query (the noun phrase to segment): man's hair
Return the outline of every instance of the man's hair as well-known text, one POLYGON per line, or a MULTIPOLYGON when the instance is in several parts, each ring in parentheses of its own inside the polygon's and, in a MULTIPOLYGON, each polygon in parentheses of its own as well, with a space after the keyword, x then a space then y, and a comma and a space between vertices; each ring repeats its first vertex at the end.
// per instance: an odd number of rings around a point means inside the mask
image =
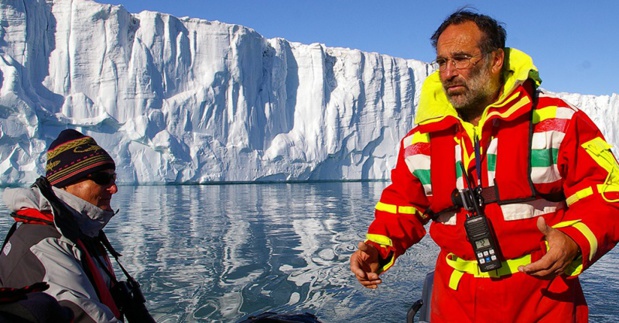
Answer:
POLYGON ((458 25, 467 22, 474 22, 484 35, 484 36, 478 45, 483 53, 488 53, 497 49, 504 48, 507 34, 506 31, 501 24, 489 16, 472 12, 471 10, 465 9, 460 9, 448 16, 431 37, 432 45, 436 49, 438 39, 447 27, 451 25, 458 25))

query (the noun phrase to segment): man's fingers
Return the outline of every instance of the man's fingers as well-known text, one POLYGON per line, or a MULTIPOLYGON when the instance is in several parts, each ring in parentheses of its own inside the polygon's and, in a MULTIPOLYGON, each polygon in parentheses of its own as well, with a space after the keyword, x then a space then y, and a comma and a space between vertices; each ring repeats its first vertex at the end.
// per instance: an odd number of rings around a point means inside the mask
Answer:
POLYGON ((520 267, 519 268, 519 272, 520 271, 527 274, 528 275, 544 279, 548 279, 553 278, 558 275, 555 270, 538 268, 529 268, 525 269, 526 266, 522 266, 520 267))
POLYGON ((363 276, 365 275, 365 271, 362 267, 362 259, 360 259, 361 255, 360 256, 361 251, 356 251, 351 255, 350 262, 350 268, 353 273, 357 276, 363 276))
POLYGON ((540 259, 537 261, 532 263, 525 266, 520 266, 518 270, 529 275, 544 278, 551 278, 561 273, 561 266, 558 256, 552 249, 540 259))
POLYGON ((381 280, 376 273, 369 273, 361 271, 362 272, 356 273, 355 274, 356 278, 361 282, 365 281, 370 282, 375 282, 373 283, 380 282, 381 280))
POLYGON ((364 242, 359 242, 358 246, 359 250, 355 251, 351 256, 350 261, 350 268, 352 272, 356 275, 357 279, 361 280, 363 279, 367 279, 368 274, 368 270, 367 265, 365 262, 368 258, 367 252, 367 246, 364 242))
POLYGON ((361 284, 363 286, 367 288, 373 289, 377 288, 382 281, 376 271, 378 264, 378 252, 374 247, 363 242, 358 242, 358 250, 351 255, 350 262, 350 268, 356 278, 361 284))
POLYGON ((358 261, 358 257, 354 257, 356 258, 351 261, 350 268, 351 270, 357 278, 359 280, 370 280, 372 276, 373 273, 366 271, 366 270, 358 261))
MULTIPOLYGON (((542 258, 537 261, 532 263, 525 266, 521 266, 517 269, 521 272, 534 276, 540 277, 544 277, 554 272, 553 265, 556 263, 557 259, 556 255, 553 254, 553 250, 551 248, 542 258)), ((547 237, 551 232, 552 228, 547 225, 543 217, 539 217, 536 224, 539 231, 547 237)))
POLYGON ((366 272, 362 270, 359 266, 353 263, 351 263, 350 269, 357 278, 359 280, 368 278, 367 277, 366 272))
POLYGON ((547 261, 542 258, 542 259, 532 263, 525 266, 521 266, 518 268, 520 272, 526 273, 532 275, 537 275, 541 273, 550 269, 549 264, 550 266, 549 261, 547 261))
POLYGON ((361 285, 365 287, 370 289, 374 289, 378 288, 378 284, 382 283, 380 282, 382 281, 360 281, 361 285))
POLYGON ((378 287, 378 285, 382 283, 382 281, 377 275, 373 273, 369 273, 368 275, 363 278, 356 276, 357 279, 361 285, 367 288, 369 288, 374 289, 378 287))

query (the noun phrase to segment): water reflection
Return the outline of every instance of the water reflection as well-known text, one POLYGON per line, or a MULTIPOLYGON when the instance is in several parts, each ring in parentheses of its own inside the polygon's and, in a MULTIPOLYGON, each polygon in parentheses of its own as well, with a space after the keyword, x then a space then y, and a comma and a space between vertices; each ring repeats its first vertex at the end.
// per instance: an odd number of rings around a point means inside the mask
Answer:
POLYGON ((372 210, 384 184, 378 183, 331 183, 327 184, 293 184, 186 186, 156 186, 122 187, 114 202, 121 211, 106 230, 124 256, 123 261, 144 285, 144 290, 149 298, 149 306, 156 314, 158 321, 234 321, 262 311, 297 312, 308 311, 331 318, 351 316, 358 310, 342 301, 350 302, 352 285, 348 267, 348 258, 372 217, 372 210))
MULTIPOLYGON (((320 184, 287 184, 120 187, 120 192, 114 196, 113 207, 121 210, 105 229, 113 244, 123 255, 122 263, 141 283, 151 311, 158 322, 235 322, 250 315, 265 311, 288 312, 312 312, 324 322, 360 321, 365 322, 403 322, 410 304, 420 296, 422 280, 432 267, 437 253, 436 246, 427 238, 403 255, 395 267, 385 274, 383 286, 376 291, 366 290, 358 284, 348 269, 348 260, 373 217, 373 209, 386 183, 324 183, 320 184)), ((612 264, 618 253, 614 251, 584 274, 584 287, 589 301, 592 320, 598 322, 611 322, 619 318, 619 311, 612 304, 617 286, 617 268, 612 264)), ((0 231, 3 236, 12 222, 3 204, 0 210, 0 231)))

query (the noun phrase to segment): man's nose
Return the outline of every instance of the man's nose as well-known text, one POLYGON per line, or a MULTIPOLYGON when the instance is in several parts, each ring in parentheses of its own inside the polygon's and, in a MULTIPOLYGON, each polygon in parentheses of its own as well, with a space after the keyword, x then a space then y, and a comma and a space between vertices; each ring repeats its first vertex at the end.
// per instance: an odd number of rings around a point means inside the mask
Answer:
POLYGON ((117 183, 112 184, 108 189, 108 191, 112 194, 116 194, 118 192, 118 188, 116 184, 117 183))
POLYGON ((445 65, 440 71, 441 74, 444 79, 452 78, 454 76, 458 74, 458 71, 452 61, 448 61, 445 65))

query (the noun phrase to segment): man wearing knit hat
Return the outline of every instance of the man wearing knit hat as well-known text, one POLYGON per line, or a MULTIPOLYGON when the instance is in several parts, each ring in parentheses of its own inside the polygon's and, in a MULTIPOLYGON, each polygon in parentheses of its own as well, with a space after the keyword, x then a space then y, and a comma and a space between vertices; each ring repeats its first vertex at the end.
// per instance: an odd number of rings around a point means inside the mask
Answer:
POLYGON ((111 170, 111 174, 115 169, 115 163, 108 153, 96 143, 92 137, 86 136, 77 131, 72 129, 68 129, 61 132, 56 140, 52 142, 47 152, 47 156, 46 175, 51 185, 61 188, 66 187, 100 171, 111 170))
POLYGON ((115 163, 108 153, 92 138, 70 128, 61 132, 51 144, 47 152, 46 176, 39 178, 31 188, 6 189, 3 198, 17 224, 10 230, 0 255, 0 286, 17 288, 43 281, 51 286, 45 292, 56 298, 62 306, 70 308, 74 315, 74 322, 119 322, 125 313, 124 304, 117 304, 114 299, 115 291, 113 287, 118 283, 106 252, 106 247, 114 257, 118 256, 108 243, 102 230, 114 214, 110 204, 111 198, 119 189, 116 185, 115 163))

